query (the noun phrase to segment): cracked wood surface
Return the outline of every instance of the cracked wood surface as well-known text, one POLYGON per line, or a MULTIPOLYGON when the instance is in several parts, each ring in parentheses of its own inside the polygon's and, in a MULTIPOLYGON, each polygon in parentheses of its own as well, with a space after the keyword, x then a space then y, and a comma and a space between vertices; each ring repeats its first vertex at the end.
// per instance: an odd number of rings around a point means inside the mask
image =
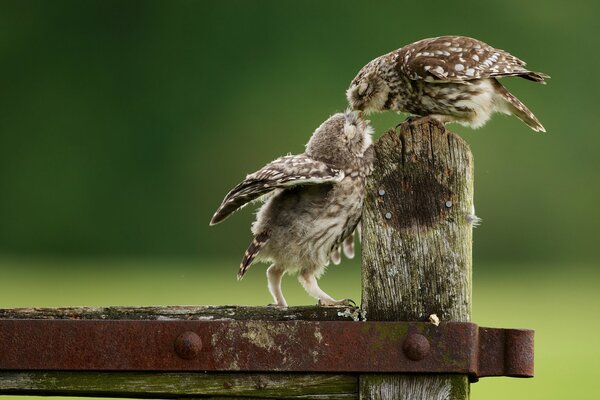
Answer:
MULTIPOLYGON (((471 312, 472 224, 475 220, 473 205, 473 159, 468 145, 457 135, 448 131, 440 124, 428 118, 422 118, 401 125, 399 133, 392 129, 384 134, 375 145, 375 168, 368 184, 362 223, 362 306, 368 320, 403 320, 426 321, 431 314, 435 314, 443 321, 469 321, 471 312)), ((372 400, 423 399, 467 399, 470 395, 467 375, 397 375, 369 374, 360 376, 360 398, 372 400)))

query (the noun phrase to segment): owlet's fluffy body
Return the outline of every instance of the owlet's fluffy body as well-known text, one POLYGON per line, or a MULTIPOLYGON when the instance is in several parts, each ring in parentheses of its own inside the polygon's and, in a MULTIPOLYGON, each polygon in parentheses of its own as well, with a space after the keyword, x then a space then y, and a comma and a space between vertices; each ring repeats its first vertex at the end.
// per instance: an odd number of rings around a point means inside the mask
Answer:
POLYGON ((355 112, 334 114, 314 132, 303 154, 280 157, 251 175, 229 192, 211 220, 211 225, 218 223, 249 202, 260 197, 265 200, 252 226, 254 237, 243 258, 238 276, 240 280, 254 261, 270 262, 271 266, 267 270, 269 289, 277 306, 288 306, 281 290, 281 281, 284 273, 297 272, 299 281, 310 296, 319 300, 319 304, 328 306, 348 304, 349 300, 335 300, 320 289, 317 281, 331 260, 339 264, 341 246, 348 257, 353 257, 353 234, 361 217, 366 179, 372 168, 373 157, 371 143, 372 127, 355 112))
POLYGON ((352 109, 369 112, 390 110, 404 112, 417 116, 429 116, 443 123, 456 122, 475 128, 483 126, 495 112, 515 115, 535 131, 545 131, 544 127, 530 110, 504 87, 497 79, 508 76, 517 76, 544 84, 545 74, 528 70, 523 61, 500 49, 496 49, 485 43, 475 39, 459 36, 443 36, 419 41, 374 59, 359 71, 347 91, 347 97, 352 109))

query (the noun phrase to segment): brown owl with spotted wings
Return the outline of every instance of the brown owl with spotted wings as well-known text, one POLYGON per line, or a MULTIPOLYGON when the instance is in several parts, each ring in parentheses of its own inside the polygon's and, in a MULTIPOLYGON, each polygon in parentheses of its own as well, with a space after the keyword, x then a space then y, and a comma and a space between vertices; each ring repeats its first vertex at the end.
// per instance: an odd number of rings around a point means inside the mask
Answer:
POLYGON ((418 41, 379 57, 368 63, 353 80, 347 92, 348 101, 353 109, 369 112, 390 110, 404 112, 417 116, 429 116, 443 123, 456 122, 475 128, 483 126, 495 112, 514 115, 535 131, 545 132, 544 127, 531 111, 499 82, 499 78, 516 76, 544 84, 547 75, 527 69, 525 62, 503 50, 497 49, 479 40, 461 36, 442 36, 418 41))

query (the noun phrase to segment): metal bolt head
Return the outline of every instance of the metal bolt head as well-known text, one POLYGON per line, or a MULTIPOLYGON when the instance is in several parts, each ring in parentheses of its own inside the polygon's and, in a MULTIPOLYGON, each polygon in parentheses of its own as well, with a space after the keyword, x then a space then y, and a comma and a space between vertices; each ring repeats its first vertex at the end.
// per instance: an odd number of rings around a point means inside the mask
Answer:
POLYGON ((448 208, 451 208, 453 205, 452 201, 449 200, 445 202, 445 206, 448 208))
POLYGON ((385 218, 389 220, 390 219, 392 218, 392 213, 390 212, 386 212, 384 216, 385 216, 385 218))
POLYGON ((428 340, 424 335, 413 333, 408 335, 403 344, 403 350, 405 355, 410 359, 414 361, 419 361, 426 357, 430 350, 430 344, 428 340))
POLYGON ((188 360, 194 359, 199 355, 202 348, 202 343, 200 337, 196 333, 189 331, 183 333, 176 338, 174 343, 174 347, 175 351, 179 357, 188 360))
POLYGON ((378 193, 380 197, 381 196, 384 196, 386 193, 387 192, 383 189, 379 189, 378 193))

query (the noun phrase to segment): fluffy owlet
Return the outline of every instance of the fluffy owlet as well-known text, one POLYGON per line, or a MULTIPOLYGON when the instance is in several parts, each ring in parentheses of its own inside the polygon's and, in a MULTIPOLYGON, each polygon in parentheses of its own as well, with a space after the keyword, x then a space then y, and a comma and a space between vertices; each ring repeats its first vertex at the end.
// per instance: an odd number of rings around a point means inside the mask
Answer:
POLYGON ((299 281, 310 296, 319 300, 319 304, 327 306, 347 305, 351 300, 335 300, 320 289, 317 280, 331 260, 338 264, 341 246, 348 257, 353 257, 353 234, 361 217, 366 179, 371 172, 373 153, 371 145, 372 127, 358 113, 350 111, 333 115, 318 127, 307 144, 305 153, 280 157, 247 177, 227 194, 211 221, 211 225, 218 223, 249 202, 261 197, 264 201, 252 226, 254 237, 241 262, 238 278, 242 278, 253 261, 271 262, 271 266, 267 270, 268 286, 276 305, 281 306, 287 305, 281 290, 281 279, 286 272, 297 272, 299 281))
POLYGON ((429 116, 443 123, 456 122, 475 128, 483 126, 495 112, 515 115, 535 131, 546 131, 542 125, 530 110, 501 84, 497 78, 508 76, 518 76, 535 82, 544 83, 545 74, 528 70, 523 61, 502 50, 494 48, 479 40, 460 36, 443 36, 419 41, 374 59, 361 69, 347 91, 347 97, 352 109, 370 111, 391 110, 405 112, 418 116, 429 116))

